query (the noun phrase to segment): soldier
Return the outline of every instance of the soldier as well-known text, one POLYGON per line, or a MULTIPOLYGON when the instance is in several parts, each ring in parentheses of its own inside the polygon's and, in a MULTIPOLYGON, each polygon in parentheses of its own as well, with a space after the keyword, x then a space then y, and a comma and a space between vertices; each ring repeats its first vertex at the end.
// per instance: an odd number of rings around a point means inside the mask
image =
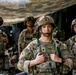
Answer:
MULTIPOLYGON (((6 33, 4 32, 0 29, 0 72, 3 71, 3 73, 5 68, 5 70, 9 69, 8 63, 9 65, 8 60, 9 62, 8 58, 8 55, 5 54, 8 53, 4 50, 6 50, 6 46, 8 43, 8 41, 6 33), (6 62, 7 62, 7 63, 6 64, 6 62), (5 66, 6 65, 8 66, 5 66)), ((3 20, 1 16, 0 18, 0 28, 2 26, 3 22, 3 20)))
POLYGON ((39 38, 34 40, 28 44, 26 48, 22 49, 24 50, 22 51, 20 56, 19 59, 17 66, 19 70, 23 71, 28 73, 28 75, 66 75, 69 70, 72 69, 73 63, 71 58, 71 54, 70 54, 69 50, 68 50, 66 45, 58 40, 52 37, 52 33, 55 26, 55 24, 53 18, 49 16, 44 15, 37 19, 35 23, 36 31, 38 30, 40 36, 39 38))
MULTIPOLYGON (((75 66, 76 62, 76 19, 74 19, 71 24, 71 31, 72 31, 74 35, 68 39, 65 43, 66 43, 73 57, 75 57, 74 59, 74 63, 73 61, 74 64, 74 67, 72 67, 76 69, 76 64, 75 66)), ((76 74, 76 70, 73 70, 73 75, 75 75, 76 74)))
POLYGON ((27 17, 24 21, 24 24, 28 27, 22 31, 19 36, 18 42, 18 46, 19 56, 21 52, 25 47, 26 47, 28 43, 32 41, 32 39, 34 36, 34 22, 35 20, 33 16, 31 16, 27 17))
MULTIPOLYGON (((2 38, 7 45, 9 43, 7 34, 1 29, 0 30, 0 31, 2 35, 1 40, 2 38)), ((4 22, 2 17, 0 17, 0 28, 2 26, 3 22, 4 22)))
POLYGON ((75 18, 72 22, 71 26, 71 30, 74 36, 75 34, 76 36, 76 20, 75 18))

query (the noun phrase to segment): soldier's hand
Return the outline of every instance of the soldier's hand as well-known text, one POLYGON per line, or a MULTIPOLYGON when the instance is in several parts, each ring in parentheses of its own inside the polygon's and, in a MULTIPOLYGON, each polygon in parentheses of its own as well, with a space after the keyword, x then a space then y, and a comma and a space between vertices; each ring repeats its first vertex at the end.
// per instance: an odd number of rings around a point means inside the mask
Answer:
POLYGON ((55 62, 62 62, 62 59, 55 54, 50 54, 51 61, 52 60, 55 62))
POLYGON ((29 66, 30 67, 34 66, 35 65, 43 63, 45 61, 45 57, 44 54, 42 54, 38 53, 35 59, 30 61, 29 66))
POLYGON ((46 60, 44 54, 42 54, 38 53, 35 59, 36 63, 38 64, 42 63, 46 60))

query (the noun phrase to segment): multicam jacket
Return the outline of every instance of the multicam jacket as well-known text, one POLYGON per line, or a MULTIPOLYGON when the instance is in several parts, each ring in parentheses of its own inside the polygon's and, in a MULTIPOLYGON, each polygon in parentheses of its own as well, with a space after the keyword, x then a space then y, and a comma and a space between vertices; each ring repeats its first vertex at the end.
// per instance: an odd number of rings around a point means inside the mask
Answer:
POLYGON ((17 66, 19 70, 23 71, 28 73, 28 75, 55 75, 53 74, 58 75, 65 75, 72 67, 72 63, 73 63, 71 59, 71 55, 69 51, 67 50, 67 46, 61 42, 53 38, 52 41, 48 42, 43 42, 40 40, 38 41, 37 39, 32 41, 33 42, 30 42, 26 48, 24 48, 19 58, 19 60, 17 66), (30 62, 30 60, 35 59, 37 54, 38 53, 40 53, 38 52, 44 53, 44 54, 47 59, 47 61, 46 61, 41 64, 34 66, 30 68, 28 66, 30 62), (62 64, 58 63, 55 62, 50 59, 49 54, 53 54, 52 53, 57 55, 62 58, 67 60, 69 63, 69 67, 66 66, 62 64))
POLYGON ((73 64, 73 68, 76 69, 76 35, 75 35, 70 38, 65 42, 67 45, 72 55, 73 58, 74 56, 73 64))
POLYGON ((20 34, 19 36, 18 43, 18 47, 21 47, 19 48, 24 49, 28 44, 29 43, 31 42, 33 37, 34 37, 34 29, 31 33, 28 29, 24 29, 20 34))
POLYGON ((73 36, 66 41, 66 43, 70 51, 73 56, 76 56, 76 35, 73 36))

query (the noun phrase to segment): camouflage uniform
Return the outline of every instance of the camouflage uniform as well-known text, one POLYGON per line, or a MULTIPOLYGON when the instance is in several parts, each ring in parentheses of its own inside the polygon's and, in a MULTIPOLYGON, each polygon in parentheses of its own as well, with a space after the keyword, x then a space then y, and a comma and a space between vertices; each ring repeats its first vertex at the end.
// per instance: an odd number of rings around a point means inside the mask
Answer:
MULTIPOLYGON (((56 39, 52 37, 52 40, 48 42, 44 42, 40 40, 36 39, 37 40, 34 40, 28 44, 26 48, 25 47, 21 53, 20 58, 19 56, 19 61, 17 65, 18 69, 20 70, 28 73, 28 75, 63 75, 67 74, 67 73, 72 67, 73 61, 72 63, 71 56, 71 55, 67 48, 67 46, 63 43, 56 39), (48 59, 46 61, 40 64, 34 66, 30 68, 29 65, 30 61, 36 58, 36 55, 39 53, 44 54, 46 59, 48 59), (63 63, 59 63, 55 62, 50 59, 50 54, 55 54, 62 58, 67 60, 69 63, 69 67, 65 66, 63 63)), ((44 24, 51 23, 53 23, 53 20, 50 20, 53 18, 49 19, 51 18, 46 16, 41 18, 45 18, 42 20, 44 24)), ((37 25, 36 23, 36 26, 38 29, 37 25)), ((40 23, 41 22, 42 23, 40 20, 39 25, 40 23)))
POLYGON ((18 41, 18 46, 22 48, 20 49, 24 49, 27 45, 27 44, 31 42, 34 36, 34 29, 31 33, 28 29, 25 29, 20 33, 18 41))
MULTIPOLYGON (((71 53, 74 60, 73 61, 73 69, 76 69, 76 32, 74 30, 74 26, 76 23, 76 19, 74 19, 71 24, 71 31, 75 34, 67 40, 66 40, 65 44, 66 43, 71 53)), ((75 75, 76 74, 76 70, 73 70, 72 74, 73 72, 73 75, 75 75)))
MULTIPOLYGON (((38 75, 42 75, 41 73, 43 73, 43 75, 48 75, 53 75, 54 71, 57 69, 56 64, 56 63, 52 61, 49 57, 48 55, 47 57, 47 61, 41 64, 37 65, 36 64, 36 68, 35 67, 29 68, 28 67, 30 60, 34 59, 35 58, 37 53, 42 52, 46 53, 46 55, 50 54, 51 53, 55 53, 55 40, 57 43, 58 47, 61 57, 68 60, 70 65, 71 65, 71 64, 70 60, 71 62, 70 58, 71 56, 68 50, 67 49, 66 45, 54 39, 53 38, 52 42, 46 43, 40 42, 40 46, 38 46, 38 44, 37 40, 35 40, 28 45, 22 52, 19 59, 20 59, 18 63, 18 68, 22 71, 29 72, 29 75, 33 75, 32 72, 32 71, 36 69, 37 71, 38 75), (40 49, 41 47, 41 51, 40 49), (51 62, 51 66, 50 64, 51 62), (53 70, 53 74, 52 72, 53 70), (48 73, 49 72, 51 73, 48 73)), ((69 70, 68 67, 66 67, 67 71, 69 70)), ((62 66, 63 65, 59 64, 60 67, 62 67, 62 66)), ((63 72, 67 72, 65 70, 63 72)), ((36 75, 37 75, 37 74, 33 74, 36 75)), ((62 72, 62 68, 61 69, 62 72)), ((33 72, 35 73, 35 71, 33 72)))
POLYGON ((27 22, 31 21, 32 23, 32 28, 33 30, 31 31, 27 28, 22 31, 19 36, 18 43, 18 48, 20 49, 20 53, 28 44, 29 43, 31 42, 34 36, 34 28, 33 29, 34 25, 34 19, 35 21, 34 17, 30 16, 30 17, 25 18, 24 23, 28 28, 27 22))
POLYGON ((76 73, 76 35, 75 35, 71 37, 66 41, 66 43, 72 55, 73 59, 73 73, 72 71, 73 74, 71 75, 75 75, 76 73), (75 69, 75 70, 74 71, 74 69, 75 69))
POLYGON ((76 35, 73 36, 66 41, 66 43, 70 51, 73 56, 76 56, 76 35))

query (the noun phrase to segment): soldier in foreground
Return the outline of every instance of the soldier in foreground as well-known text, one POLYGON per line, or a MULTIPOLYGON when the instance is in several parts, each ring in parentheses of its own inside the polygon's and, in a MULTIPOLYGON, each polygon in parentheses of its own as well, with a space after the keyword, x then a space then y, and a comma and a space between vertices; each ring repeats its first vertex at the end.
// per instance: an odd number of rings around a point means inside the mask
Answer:
POLYGON ((71 60, 71 55, 65 44, 52 37, 52 32, 55 26, 53 18, 49 16, 45 16, 45 15, 37 19, 35 24, 36 28, 35 29, 40 33, 37 33, 41 36, 39 38, 34 40, 28 44, 26 48, 22 49, 24 50, 22 51, 20 56, 19 59, 17 66, 19 70, 23 71, 28 73, 28 75, 65 75, 69 72, 68 71, 72 69, 73 65, 72 58, 71 60))
POLYGON ((66 43, 71 53, 74 58, 73 64, 74 62, 74 67, 72 68, 75 69, 74 71, 73 69, 73 71, 73 75, 76 75, 76 24, 76 20, 75 18, 72 22, 71 27, 71 31, 72 31, 74 35, 67 40, 66 43))
POLYGON ((27 28, 22 31, 19 36, 18 43, 18 48, 19 56, 21 52, 28 44, 29 43, 31 42, 33 37, 34 37, 34 22, 35 20, 33 16, 31 16, 27 17, 24 21, 24 25, 25 24, 27 28))

